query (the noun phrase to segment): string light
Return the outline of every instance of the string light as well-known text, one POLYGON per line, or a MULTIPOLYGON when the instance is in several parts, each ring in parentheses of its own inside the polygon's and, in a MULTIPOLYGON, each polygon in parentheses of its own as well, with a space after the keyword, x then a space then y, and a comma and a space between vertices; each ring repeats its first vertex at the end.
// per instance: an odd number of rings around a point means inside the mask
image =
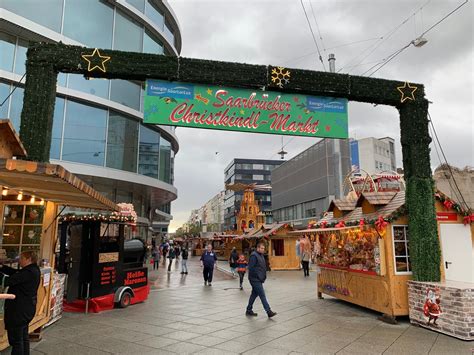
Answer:
POLYGON ((4 187, 3 187, 2 191, 2 195, 5 196, 9 195, 8 194, 8 188, 4 187))
POLYGON ((34 203, 35 201, 35 196, 33 195, 30 200, 30 203, 34 203))
POLYGON ((24 193, 20 192, 19 193, 17 196, 17 200, 21 201, 23 198, 23 194, 24 193))
POLYGON ((41 198, 40 205, 44 205, 45 202, 43 198, 42 200, 41 198))

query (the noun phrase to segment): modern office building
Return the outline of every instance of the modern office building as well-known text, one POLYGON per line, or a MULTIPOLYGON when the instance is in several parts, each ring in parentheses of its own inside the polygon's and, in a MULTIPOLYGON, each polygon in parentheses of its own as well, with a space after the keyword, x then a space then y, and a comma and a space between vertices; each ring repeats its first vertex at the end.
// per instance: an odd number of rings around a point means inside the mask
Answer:
MULTIPOLYGON (((80 75, 59 73, 50 158, 52 162, 59 163, 115 202, 132 202, 140 218, 139 235, 147 234, 151 225, 156 231, 165 232, 171 218, 170 202, 177 198, 177 190, 173 185, 174 155, 178 152, 179 144, 173 128, 142 124, 144 83, 121 80, 88 80, 80 75)), ((160 0, 0 0, 0 104, 8 97, 0 109, 0 118, 9 118, 19 131, 22 108, 26 53, 29 41, 57 42, 90 47, 178 56, 181 49, 181 38, 179 24, 168 2, 160 0)))
POLYGON ((271 174, 273 220, 279 222, 290 222, 296 225, 305 225, 311 220, 318 216, 326 210, 331 200, 335 198, 341 198, 343 194, 343 180, 350 171, 349 140, 323 139, 317 143, 273 170, 271 174))
MULTIPOLYGON (((225 178, 225 184, 240 183, 247 184, 268 185, 271 181, 271 173, 273 169, 284 163, 284 160, 239 159, 233 159, 231 163, 226 167, 224 172, 225 178)), ((236 230, 236 214, 240 209, 240 205, 243 195, 243 191, 235 192, 231 190, 226 190, 224 197, 224 230, 236 230)), ((259 202, 261 211, 266 214, 266 223, 272 223, 272 195, 270 189, 260 190, 255 190, 255 197, 259 202)))
POLYGON ((396 172, 395 140, 390 137, 378 138, 371 137, 357 140, 353 139, 350 140, 351 162, 353 169, 359 169, 371 175, 373 175, 385 171, 391 171, 396 172))

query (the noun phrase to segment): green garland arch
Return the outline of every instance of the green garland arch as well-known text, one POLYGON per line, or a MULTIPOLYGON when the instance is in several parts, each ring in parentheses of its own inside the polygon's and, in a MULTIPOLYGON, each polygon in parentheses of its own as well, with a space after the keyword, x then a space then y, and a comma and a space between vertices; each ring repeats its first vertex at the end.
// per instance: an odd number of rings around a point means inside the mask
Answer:
POLYGON ((396 88, 403 86, 402 82, 332 73, 293 69, 285 69, 291 72, 290 81, 279 88, 272 80, 272 66, 255 65, 194 59, 100 49, 101 54, 111 58, 105 65, 107 71, 96 70, 88 71, 87 63, 81 55, 90 55, 95 49, 60 44, 33 43, 28 49, 26 66, 27 70, 20 134, 31 160, 45 162, 49 160, 53 116, 58 72, 80 74, 87 77, 144 81, 148 78, 258 89, 267 88, 271 90, 320 96, 340 97, 355 101, 394 106, 398 109, 400 116, 401 139, 405 177, 407 183, 406 204, 409 215, 410 245, 414 280, 422 281, 440 281, 440 252, 434 203, 434 186, 430 167, 428 123, 427 113, 428 105, 423 85, 417 84, 415 100, 400 100, 401 92, 396 88))

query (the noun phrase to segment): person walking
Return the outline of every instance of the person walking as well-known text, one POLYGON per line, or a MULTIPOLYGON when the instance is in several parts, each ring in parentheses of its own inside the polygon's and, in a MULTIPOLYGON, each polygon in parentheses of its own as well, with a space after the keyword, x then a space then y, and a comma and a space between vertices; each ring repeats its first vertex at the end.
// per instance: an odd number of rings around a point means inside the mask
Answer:
POLYGON ((168 269, 168 273, 171 272, 171 268, 173 261, 175 258, 175 253, 174 248, 170 248, 168 257, 169 261, 168 269))
POLYGON ((229 263, 231 270, 233 276, 237 275, 236 274, 237 260, 239 257, 238 253, 235 247, 233 247, 229 258, 229 263))
POLYGON ((301 257, 302 267, 303 265, 304 277, 310 276, 309 275, 309 263, 311 256, 310 252, 306 249, 302 251, 301 257))
POLYGON ((215 253, 213 252, 211 243, 206 246, 206 251, 202 254, 200 259, 201 263, 201 267, 203 267, 203 271, 204 285, 212 286, 212 282, 213 274, 214 269, 217 264, 217 257, 215 253))
POLYGON ((239 258, 237 260, 237 271, 239 276, 239 280, 240 290, 243 290, 243 282, 245 274, 247 269, 247 265, 248 263, 243 254, 240 254, 239 258))
POLYGON ((266 298, 265 292, 263 286, 266 279, 266 263, 264 257, 265 247, 265 243, 259 243, 256 250, 251 255, 249 259, 248 269, 249 273, 249 281, 252 287, 252 291, 249 300, 246 311, 246 316, 257 316, 257 313, 253 312, 253 305, 257 297, 259 297, 266 312, 269 318, 274 317, 277 313, 272 311, 270 306, 266 298))
POLYGON ((181 265, 182 269, 181 274, 188 274, 187 264, 188 256, 188 248, 184 246, 181 252, 181 258, 182 256, 181 265))
POLYGON ((12 347, 11 355, 22 355, 30 353, 30 348, 28 331, 28 327, 36 312, 37 292, 40 282, 41 271, 37 264, 37 257, 34 251, 25 251, 20 254, 19 263, 22 269, 18 270, 5 266, 0 267, 0 272, 3 273, 4 285, 9 287, 9 294, 13 294, 16 298, 5 300, 4 321, 9 343, 12 347))
POLYGON ((166 265, 166 260, 169 249, 169 243, 167 241, 163 241, 163 242, 160 248, 161 248, 161 253, 163 257, 163 264, 166 265))
POLYGON ((152 253, 153 263, 153 270, 158 270, 159 266, 160 258, 160 251, 158 246, 155 246, 153 249, 152 253))

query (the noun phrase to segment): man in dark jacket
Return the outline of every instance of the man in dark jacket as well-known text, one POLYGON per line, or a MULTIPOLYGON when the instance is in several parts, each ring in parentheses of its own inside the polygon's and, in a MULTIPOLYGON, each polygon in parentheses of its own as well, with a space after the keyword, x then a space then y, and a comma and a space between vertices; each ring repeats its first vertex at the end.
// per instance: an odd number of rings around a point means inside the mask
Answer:
POLYGON ((207 250, 202 254, 200 259, 201 263, 201 267, 203 267, 203 271, 204 285, 212 286, 213 272, 215 267, 217 263, 217 255, 213 252, 211 243, 206 246, 207 250))
POLYGON ((5 327, 8 333, 8 340, 12 348, 11 355, 25 355, 29 354, 29 344, 28 325, 34 317, 36 310, 37 296, 37 292, 40 282, 41 272, 37 264, 37 255, 32 251, 26 251, 21 253, 19 263, 22 269, 18 270, 5 266, 0 267, 1 276, 5 278, 5 285, 9 287, 9 293, 13 294, 17 297, 12 300, 6 300, 5 304, 4 319, 5 327))
POLYGON ((266 312, 269 318, 274 317, 277 313, 272 311, 266 297, 263 285, 266 279, 266 263, 264 257, 265 246, 264 243, 259 243, 256 250, 251 255, 249 261, 248 267, 249 277, 249 281, 252 287, 252 290, 246 312, 246 315, 251 316, 257 316, 257 313, 253 312, 253 304, 257 297, 259 297, 266 312))

